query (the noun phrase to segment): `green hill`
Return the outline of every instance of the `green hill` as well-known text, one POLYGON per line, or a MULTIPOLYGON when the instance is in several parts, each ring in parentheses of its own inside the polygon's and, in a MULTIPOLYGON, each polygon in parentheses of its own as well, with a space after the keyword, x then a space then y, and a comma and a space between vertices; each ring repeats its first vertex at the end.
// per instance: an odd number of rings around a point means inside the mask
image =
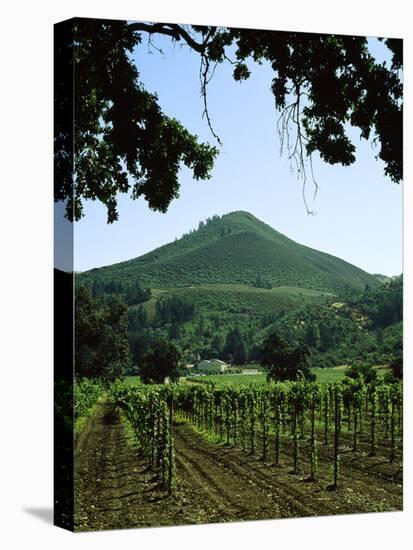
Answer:
POLYGON ((383 283, 387 283, 387 282, 391 281, 392 277, 381 274, 374 274, 374 275, 379 281, 383 283))
POLYGON ((274 330, 289 342, 306 345, 311 351, 311 362, 317 366, 341 365, 360 358, 368 364, 385 364, 394 356, 400 354, 401 342, 402 278, 386 282, 338 258, 302 245, 288 238, 246 212, 234 212, 221 217, 215 216, 180 238, 135 259, 96 269, 77 275, 77 282, 91 286, 93 294, 100 299, 105 295, 121 294, 128 306, 128 336, 132 363, 137 365, 156 338, 168 338, 178 344, 187 362, 192 363, 198 358, 218 358, 236 364, 259 361, 262 341, 270 330, 274 330))
POLYGON ((301 245, 283 235, 247 212, 237 211, 221 217, 217 216, 200 223, 198 229, 190 232, 174 242, 170 243, 140 257, 105 267, 94 269, 80 275, 79 279, 90 282, 97 281, 115 281, 122 284, 133 285, 137 280, 142 287, 162 289, 178 289, 201 286, 205 289, 205 285, 242 285, 249 287, 275 288, 280 287, 295 287, 336 294, 342 291, 361 290, 367 285, 374 287, 380 284, 378 279, 351 264, 331 255, 301 245))

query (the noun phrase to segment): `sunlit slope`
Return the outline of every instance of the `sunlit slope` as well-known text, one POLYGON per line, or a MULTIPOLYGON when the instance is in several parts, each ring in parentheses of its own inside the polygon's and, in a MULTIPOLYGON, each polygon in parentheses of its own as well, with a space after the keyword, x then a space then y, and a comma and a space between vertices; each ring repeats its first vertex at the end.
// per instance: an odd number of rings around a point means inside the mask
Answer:
POLYGON ((301 245, 286 237, 247 212, 233 212, 220 218, 216 217, 179 239, 142 256, 131 260, 86 272, 82 277, 93 279, 129 281, 138 280, 141 285, 162 289, 180 288, 201 285, 221 284, 256 285, 258 278, 273 287, 286 286, 298 287, 334 293, 347 289, 363 289, 367 284, 372 287, 380 284, 378 279, 351 264, 331 255, 301 245))

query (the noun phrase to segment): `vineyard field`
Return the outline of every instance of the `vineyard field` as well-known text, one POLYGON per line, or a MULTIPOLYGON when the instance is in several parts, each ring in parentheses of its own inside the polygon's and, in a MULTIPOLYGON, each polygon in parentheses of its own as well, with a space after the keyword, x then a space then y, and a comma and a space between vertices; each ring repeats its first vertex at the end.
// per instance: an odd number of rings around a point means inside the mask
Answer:
POLYGON ((259 385, 266 384, 266 375, 263 373, 259 373, 255 374, 229 374, 217 375, 197 376, 191 377, 186 379, 186 382, 191 383, 206 383, 204 384, 212 383, 220 385, 224 385, 228 384, 233 385, 258 384, 259 385))
MULTIPOLYGON (((218 384, 236 384, 234 385, 250 383, 259 384, 265 384, 267 381, 265 372, 259 372, 256 374, 234 374, 212 375, 197 377, 195 376, 190 378, 189 381, 195 381, 205 383, 209 381, 218 384)), ((348 366, 338 366, 340 367, 328 368, 322 368, 314 367, 310 369, 316 376, 316 381, 319 383, 332 383, 342 381, 345 377, 345 372, 348 366)), ((377 368, 378 376, 383 376, 389 369, 381 368, 377 368)))
MULTIPOLYGON (((252 383, 257 384, 266 384, 267 381, 265 372, 259 372, 255 374, 226 374, 220 375, 192 376, 184 380, 190 383, 195 382, 205 383, 212 382, 218 384, 233 384, 235 385, 252 383)), ((317 382, 322 383, 327 383, 338 382, 344 379, 344 372, 346 367, 336 367, 330 369, 312 368, 311 371, 315 373, 317 378, 317 382)), ((129 384, 134 385, 139 384, 140 380, 138 376, 130 376, 125 378, 129 384)))
POLYGON ((402 510, 402 384, 365 384, 348 380, 344 383, 324 384, 295 382, 271 384, 230 385, 210 384, 132 385, 127 381, 114 383, 98 401, 78 442, 76 463, 78 472, 76 514, 76 530, 182 524, 396 510, 402 510), (100 482, 96 492, 96 478, 100 482))

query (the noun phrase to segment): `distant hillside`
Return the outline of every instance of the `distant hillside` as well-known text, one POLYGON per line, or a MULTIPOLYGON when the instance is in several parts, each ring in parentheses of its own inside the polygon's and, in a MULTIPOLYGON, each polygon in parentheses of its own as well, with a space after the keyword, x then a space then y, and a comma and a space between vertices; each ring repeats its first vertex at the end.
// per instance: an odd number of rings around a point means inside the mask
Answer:
POLYGON ((165 289, 222 284, 246 285, 252 287, 272 288, 281 286, 296 287, 331 293, 364 289, 366 285, 373 287, 380 285, 378 278, 334 256, 301 245, 281 234, 249 213, 238 211, 220 217, 215 216, 205 222, 200 222, 199 227, 180 238, 140 257, 105 267, 94 269, 82 274, 79 278, 90 283, 94 281, 116 281, 125 284, 133 284, 137 280, 142 287, 165 289))
POLYGON ((392 277, 387 276, 382 274, 374 274, 374 275, 380 282, 385 283, 391 281, 392 277))
POLYGON ((275 331, 287 340, 306 345, 311 349, 313 364, 317 366, 328 366, 346 364, 356 361, 371 365, 388 364, 393 358, 403 355, 403 276, 394 277, 375 288, 368 287, 362 292, 344 302, 327 302, 319 304, 309 304, 298 310, 289 309, 284 311, 275 322, 265 327, 263 332, 275 331))
POLYGON ((137 258, 109 266, 94 269, 76 276, 77 282, 91 287, 92 293, 99 300, 114 294, 120 294, 128 306, 128 338, 132 363, 138 366, 155 339, 166 338, 177 343, 189 364, 200 358, 218 358, 234 364, 259 361, 262 341, 270 331, 274 331, 290 343, 307 345, 314 366, 334 366, 359 361, 372 365, 385 364, 402 354, 402 276, 385 282, 384 277, 372 275, 336 257, 304 246, 288 238, 246 212, 234 212, 221 217, 217 216, 199 223, 199 227, 178 239, 137 258))

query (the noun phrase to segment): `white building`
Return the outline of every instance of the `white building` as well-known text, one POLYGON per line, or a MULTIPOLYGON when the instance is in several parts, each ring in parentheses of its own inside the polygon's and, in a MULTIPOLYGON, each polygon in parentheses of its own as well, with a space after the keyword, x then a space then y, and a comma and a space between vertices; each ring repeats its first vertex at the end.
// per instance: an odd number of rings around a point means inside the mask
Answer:
POLYGON ((197 363, 196 367, 198 371, 207 374, 215 374, 224 373, 227 368, 227 364, 219 359, 213 359, 211 360, 203 360, 197 363))

